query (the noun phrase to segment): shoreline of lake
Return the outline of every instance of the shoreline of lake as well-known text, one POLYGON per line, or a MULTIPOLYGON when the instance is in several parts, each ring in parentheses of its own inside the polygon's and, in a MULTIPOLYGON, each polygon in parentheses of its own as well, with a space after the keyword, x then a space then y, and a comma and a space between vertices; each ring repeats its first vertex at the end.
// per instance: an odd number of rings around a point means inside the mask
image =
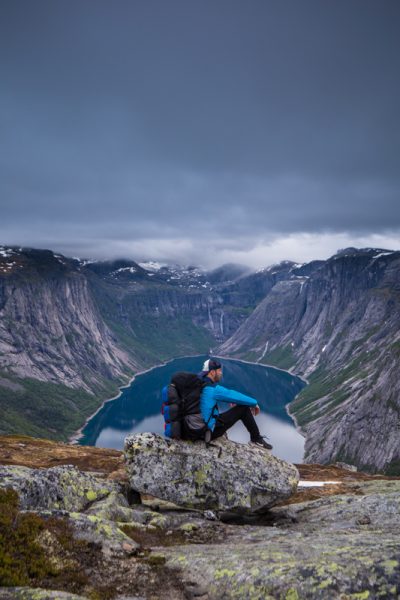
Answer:
POLYGON ((299 394, 297 394, 293 399, 293 400, 286 405, 285 404, 285 409, 288 416, 292 419, 297 432, 306 440, 306 436, 299 425, 298 424, 296 417, 291 413, 289 408, 291 403, 292 402, 294 401, 299 394))
POLYGON ((243 359, 235 358, 220 356, 215 356, 215 358, 219 358, 222 360, 226 360, 244 363, 277 370, 282 372, 287 373, 293 377, 296 377, 301 380, 307 385, 309 384, 308 380, 299 375, 295 374, 288 370, 272 365, 258 362, 248 361, 243 359))
MULTIPOLYGON (((275 369, 279 371, 287 373, 293 376, 298 378, 302 381, 307 385, 309 385, 309 381, 305 378, 301 376, 284 369, 271 365, 262 364, 257 362, 247 361, 243 359, 227 358, 228 357, 217 356, 216 358, 233 361, 240 362, 247 364, 257 365, 263 367, 275 369)), ((287 414, 292 420, 294 424, 296 431, 306 440, 306 435, 298 424, 296 417, 291 413, 289 409, 290 405, 296 398, 301 392, 299 392, 290 402, 285 405, 285 410, 287 414)))
MULTIPOLYGON (((124 390, 129 388, 138 376, 148 373, 154 370, 165 366, 176 360, 184 358, 192 358, 206 356, 206 354, 196 354, 182 357, 175 357, 146 369, 137 372, 130 378, 126 384, 119 386, 119 393, 111 398, 108 398, 101 403, 94 413, 87 417, 83 425, 69 437, 68 442, 73 445, 79 445, 79 440, 84 437, 83 431, 88 424, 104 407, 108 403, 116 400, 120 398, 124 390)), ((257 362, 249 361, 242 359, 216 355, 215 358, 232 362, 237 362, 262 367, 279 371, 291 375, 292 377, 296 377, 308 385, 308 381, 304 378, 289 371, 273 365, 263 364, 257 362)), ((297 432, 305 439, 306 437, 299 426, 295 417, 290 413, 289 408, 291 402, 296 398, 298 394, 288 403, 284 406, 286 414, 289 416, 297 432)))
MULTIPOLYGON (((137 372, 130 378, 126 384, 119 386, 119 392, 116 396, 107 399, 102 402, 99 406, 94 413, 87 417, 83 425, 70 436, 67 443, 74 445, 76 445, 83 436, 83 430, 87 425, 107 403, 116 400, 122 396, 123 390, 129 388, 134 381, 137 376, 142 375, 151 371, 158 368, 165 366, 178 358, 186 358, 184 357, 175 357, 164 362, 159 364, 157 364, 142 371, 137 372)), ((203 354, 197 354, 195 355, 187 355, 190 357, 203 356, 203 354)))

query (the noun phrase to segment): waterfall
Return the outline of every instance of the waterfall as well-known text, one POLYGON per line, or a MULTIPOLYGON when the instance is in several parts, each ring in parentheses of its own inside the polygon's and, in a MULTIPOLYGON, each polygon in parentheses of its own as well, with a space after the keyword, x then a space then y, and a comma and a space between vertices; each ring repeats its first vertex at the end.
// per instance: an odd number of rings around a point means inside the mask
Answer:
POLYGON ((214 330, 214 325, 213 320, 211 315, 210 304, 208 300, 207 304, 208 312, 208 317, 209 323, 211 330, 214 330))

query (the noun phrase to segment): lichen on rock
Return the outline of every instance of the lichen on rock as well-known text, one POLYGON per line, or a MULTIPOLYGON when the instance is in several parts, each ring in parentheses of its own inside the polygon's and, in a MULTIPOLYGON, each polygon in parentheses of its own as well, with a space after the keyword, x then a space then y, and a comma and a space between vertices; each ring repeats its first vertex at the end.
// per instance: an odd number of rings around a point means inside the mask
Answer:
MULTIPOLYGON (((259 487, 260 472, 244 484, 245 466, 262 467, 265 487, 270 491, 279 484, 286 491, 297 483, 297 472, 265 451, 222 441, 207 449, 201 444, 186 444, 187 454, 181 450, 177 453, 177 465, 186 465, 175 478, 173 486, 180 488, 188 477, 202 502, 210 480, 227 484, 217 501, 238 503, 238 494, 253 500, 253 508, 243 511, 186 509, 172 502, 143 494, 141 504, 133 504, 129 487, 115 480, 109 487, 99 474, 90 476, 69 465, 60 470, 0 467, 0 549, 11 570, 2 572, 2 559, 0 555, 0 599, 9 600, 126 600, 130 598, 226 600, 327 600, 370 600, 400 597, 400 480, 393 478, 374 478, 332 467, 298 465, 304 479, 338 479, 345 483, 325 496, 318 487, 319 497, 299 492, 267 510, 254 510, 254 505, 265 502, 264 489, 259 487), (235 465, 235 480, 219 478, 214 473, 220 466, 235 465), (31 560, 37 571, 33 578, 25 568, 31 560), (240 463, 240 453, 248 457, 240 463), (285 474, 280 484, 279 471, 285 474), (19 502, 16 491, 21 489, 19 502)), ((153 455, 162 448, 155 436, 147 434, 142 441, 135 439, 134 452, 140 453, 141 443, 146 446, 143 453, 153 469, 153 455)), ((142 472, 148 490, 150 480, 170 473, 159 459, 157 470, 142 472)))
POLYGON ((330 598, 351 599, 398 598, 400 593, 400 544, 397 533, 400 526, 400 481, 384 481, 363 484, 362 490, 366 494, 332 496, 308 502, 273 508, 270 512, 276 527, 250 526, 230 527, 223 545, 207 544, 200 546, 189 545, 170 548, 167 565, 180 566, 184 575, 190 573, 192 580, 206 586, 209 600, 232 599, 262 600, 266 598, 323 600, 330 598), (360 518, 367 514, 370 519, 360 522, 360 518))
POLYGON ((8 588, 0 588, 0 600, 87 600, 87 597, 63 591, 42 589, 29 587, 12 587, 8 588))
POLYGON ((19 493, 20 509, 62 509, 72 511, 78 511, 83 510, 94 501, 105 497, 113 491, 119 491, 119 484, 106 480, 100 480, 90 473, 83 472, 73 465, 63 465, 46 469, 33 469, 22 466, 0 466, 0 488, 11 488, 19 493))
POLYGON ((191 442, 167 439, 155 434, 145 433, 126 437, 124 453, 128 475, 132 488, 142 493, 147 493, 187 508, 204 510, 233 511, 239 513, 264 511, 278 502, 289 497, 296 491, 299 475, 296 467, 274 456, 264 449, 231 441, 225 438, 217 439, 207 448, 203 442, 191 442))

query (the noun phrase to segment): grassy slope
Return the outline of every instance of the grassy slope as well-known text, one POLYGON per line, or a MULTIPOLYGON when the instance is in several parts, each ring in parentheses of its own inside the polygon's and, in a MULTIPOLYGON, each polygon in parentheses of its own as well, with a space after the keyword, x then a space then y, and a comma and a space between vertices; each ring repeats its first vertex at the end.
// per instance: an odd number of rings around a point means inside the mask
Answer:
POLYGON ((258 362, 261 364, 274 366, 285 370, 289 370, 295 364, 296 360, 291 346, 276 347, 273 351, 266 353, 263 357, 261 352, 249 351, 245 353, 237 352, 239 353, 232 353, 239 358, 253 362, 258 362))
POLYGON ((49 439, 65 441, 82 425, 86 418, 96 410, 103 400, 114 395, 119 391, 116 383, 103 381, 98 387, 94 395, 90 394, 82 389, 75 389, 62 385, 44 382, 33 379, 22 379, 2 373, 3 385, 0 379, 0 434, 15 433, 30 435, 36 437, 45 437, 49 439), (5 378, 13 384, 14 390, 4 385, 5 378))
MULTIPOLYGON (((119 392, 118 384, 125 384, 128 378, 121 382, 101 380, 93 396, 83 389, 75 389, 62 385, 30 379, 20 379, 0 372, 0 434, 11 433, 18 433, 58 440, 67 440, 106 399, 114 396, 119 392), (5 378, 23 388, 14 390, 1 385, 1 378, 5 378)), ((121 326, 112 324, 112 328, 121 341, 121 346, 130 351, 142 366, 152 366, 178 356, 207 353, 214 340, 207 331, 197 327, 188 319, 160 319, 142 318, 135 323, 135 336, 121 326)))

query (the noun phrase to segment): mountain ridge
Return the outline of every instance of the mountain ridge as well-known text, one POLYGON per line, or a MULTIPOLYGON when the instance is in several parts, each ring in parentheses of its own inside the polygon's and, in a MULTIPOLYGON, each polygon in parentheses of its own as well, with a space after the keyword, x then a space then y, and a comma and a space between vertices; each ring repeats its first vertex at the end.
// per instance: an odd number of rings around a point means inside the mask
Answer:
POLYGON ((234 264, 213 271, 215 279, 211 282, 207 272, 194 266, 182 267, 151 263, 148 270, 133 260, 93 261, 65 257, 52 251, 0 246, 0 407, 3 411, 2 432, 43 433, 60 440, 69 438, 107 397, 112 397, 134 373, 177 356, 207 353, 212 346, 219 354, 280 367, 309 380, 309 384, 288 408, 306 438, 306 461, 320 462, 341 460, 371 471, 388 470, 395 475, 400 467, 398 434, 399 388, 396 377, 400 342, 400 252, 378 248, 342 249, 328 259, 299 264, 289 261, 247 273, 234 264))
POLYGON ((379 249, 362 249, 356 252, 342 252, 328 259, 308 276, 279 282, 229 340, 220 345, 219 353, 280 366, 308 379, 310 383, 289 406, 289 410, 306 437, 305 456, 307 462, 329 462, 341 460, 371 471, 388 469, 397 472, 400 456, 399 432, 400 414, 398 363, 400 340, 400 251, 383 252, 379 249))

